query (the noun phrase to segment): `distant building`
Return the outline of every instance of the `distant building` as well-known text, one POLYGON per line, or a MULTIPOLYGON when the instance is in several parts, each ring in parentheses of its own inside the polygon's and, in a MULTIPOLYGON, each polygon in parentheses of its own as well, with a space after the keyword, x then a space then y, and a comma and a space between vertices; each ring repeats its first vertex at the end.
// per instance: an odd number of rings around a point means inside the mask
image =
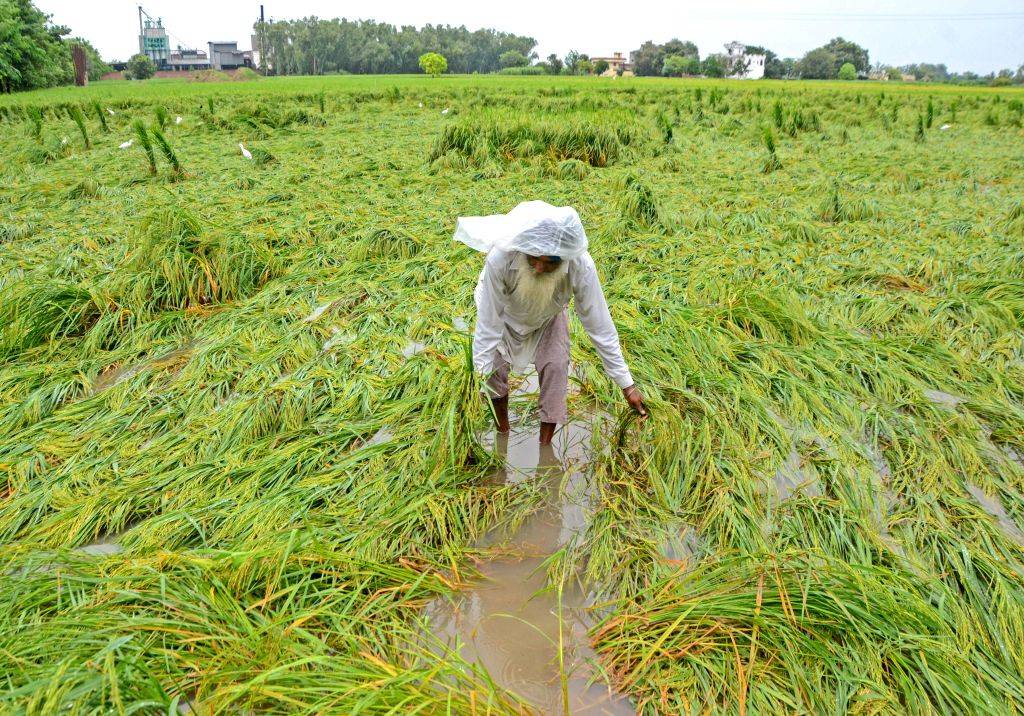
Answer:
POLYGON ((631 74, 632 66, 621 52, 614 52, 612 57, 591 57, 591 62, 595 63, 600 60, 605 60, 608 64, 608 69, 601 76, 616 76, 620 74, 631 74))
POLYGON ((208 45, 209 67, 214 70, 221 70, 236 69, 242 67, 252 67, 253 63, 252 50, 238 50, 236 41, 210 41, 208 45))
POLYGON ((735 41, 725 45, 727 52, 726 61, 730 69, 745 63, 745 69, 741 72, 730 72, 730 76, 742 79, 762 79, 765 73, 766 55, 762 54, 746 54, 746 45, 735 41))
POLYGON ((169 69, 176 70, 205 70, 210 68, 210 62, 207 53, 201 50, 183 48, 179 45, 176 51, 171 51, 169 62, 169 69))
POLYGON ((139 53, 146 55, 152 60, 158 69, 167 69, 170 58, 170 49, 169 38, 160 18, 154 20, 147 15, 144 24, 142 18, 143 12, 140 6, 139 13, 140 28, 139 41, 139 53))

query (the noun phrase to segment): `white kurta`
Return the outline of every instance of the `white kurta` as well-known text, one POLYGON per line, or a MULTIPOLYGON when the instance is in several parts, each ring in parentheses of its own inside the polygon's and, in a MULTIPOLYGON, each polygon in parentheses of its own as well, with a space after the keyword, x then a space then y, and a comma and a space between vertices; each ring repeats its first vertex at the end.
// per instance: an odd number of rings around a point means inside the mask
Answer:
POLYGON ((515 289, 519 281, 518 252, 506 252, 495 248, 488 253, 475 290, 477 318, 473 344, 474 367, 481 375, 488 376, 493 369, 495 354, 499 354, 512 365, 514 371, 520 372, 533 362, 537 345, 548 323, 574 299, 574 309, 603 363, 606 373, 621 389, 633 385, 633 379, 622 355, 618 334, 610 315, 593 260, 588 252, 567 261, 567 270, 555 290, 550 305, 535 313, 526 312, 517 299, 515 289))

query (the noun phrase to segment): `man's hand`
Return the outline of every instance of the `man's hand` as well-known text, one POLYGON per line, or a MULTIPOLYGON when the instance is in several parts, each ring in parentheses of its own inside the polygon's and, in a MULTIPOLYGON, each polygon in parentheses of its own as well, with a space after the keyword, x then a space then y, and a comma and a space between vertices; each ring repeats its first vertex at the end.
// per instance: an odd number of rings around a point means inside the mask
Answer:
POLYGON ((632 385, 623 389, 624 396, 631 407, 641 418, 645 418, 648 414, 643 399, 642 395, 635 385, 632 385))

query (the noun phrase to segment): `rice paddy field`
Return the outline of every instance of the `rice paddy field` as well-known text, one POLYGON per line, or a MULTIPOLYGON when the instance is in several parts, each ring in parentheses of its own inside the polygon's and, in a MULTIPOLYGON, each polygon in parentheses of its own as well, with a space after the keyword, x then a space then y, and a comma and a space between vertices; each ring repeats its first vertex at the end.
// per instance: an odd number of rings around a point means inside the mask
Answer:
MULTIPOLYGON (((474 286, 483 257, 450 239, 456 216, 501 213, 530 198, 579 209, 629 363, 652 413, 643 424, 632 418, 577 322, 572 324, 572 415, 604 415, 589 447, 585 525, 542 562, 549 590, 583 589, 593 610, 588 635, 600 678, 638 713, 1024 713, 1024 92, 1003 89, 857 84, 471 77, 274 78, 233 84, 123 83, 0 97, 0 712, 16 714, 199 713, 528 713, 538 709, 471 660, 423 643, 427 605, 467 590, 491 555, 480 539, 502 525, 511 533, 539 507, 537 481, 494 481, 501 464, 470 358, 474 286)), ((537 429, 530 391, 513 397, 514 432, 537 429)))

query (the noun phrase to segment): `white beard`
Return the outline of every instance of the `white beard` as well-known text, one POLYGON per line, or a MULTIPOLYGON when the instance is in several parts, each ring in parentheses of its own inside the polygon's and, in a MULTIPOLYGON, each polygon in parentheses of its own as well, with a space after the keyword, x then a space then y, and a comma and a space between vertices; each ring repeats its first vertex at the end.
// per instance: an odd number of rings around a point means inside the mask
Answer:
POLYGON ((537 274, 530 265, 525 254, 519 254, 517 258, 518 280, 511 297, 520 313, 538 317, 551 313, 554 305, 554 299, 555 293, 563 277, 567 274, 568 262, 564 261, 553 271, 543 274, 537 274))

